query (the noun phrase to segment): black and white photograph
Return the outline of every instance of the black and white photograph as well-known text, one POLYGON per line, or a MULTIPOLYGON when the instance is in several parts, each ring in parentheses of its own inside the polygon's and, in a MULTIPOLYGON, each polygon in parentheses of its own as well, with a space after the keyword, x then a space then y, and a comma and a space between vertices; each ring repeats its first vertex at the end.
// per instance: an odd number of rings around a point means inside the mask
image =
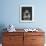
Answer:
POLYGON ((34 17, 34 16, 33 13, 34 15, 33 11, 33 7, 28 5, 29 6, 25 5, 23 6, 21 6, 20 9, 20 18, 21 22, 32 22, 34 17))

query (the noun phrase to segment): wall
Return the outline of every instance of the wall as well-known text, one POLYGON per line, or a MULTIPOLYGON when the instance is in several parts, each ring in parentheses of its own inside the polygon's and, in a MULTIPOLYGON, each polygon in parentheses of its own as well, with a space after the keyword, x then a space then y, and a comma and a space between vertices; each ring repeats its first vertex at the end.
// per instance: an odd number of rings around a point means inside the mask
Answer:
POLYGON ((46 7, 45 3, 46 5, 46 0, 27 0, 29 1, 25 0, 1 0, 1 9, 0 22, 0 26, 2 24, 6 26, 10 24, 12 24, 17 28, 27 28, 31 27, 29 28, 34 27, 39 27, 40 24, 41 27, 45 27, 46 29, 46 21, 45 23, 46 17, 46 7), (34 7, 34 15, 35 21, 30 23, 22 23, 19 21, 20 11, 20 5, 33 5, 34 7))

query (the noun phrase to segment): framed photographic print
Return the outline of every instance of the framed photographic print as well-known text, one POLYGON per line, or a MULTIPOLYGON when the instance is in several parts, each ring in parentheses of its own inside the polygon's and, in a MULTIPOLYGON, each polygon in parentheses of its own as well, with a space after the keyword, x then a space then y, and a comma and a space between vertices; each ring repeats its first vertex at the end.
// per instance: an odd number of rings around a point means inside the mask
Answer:
POLYGON ((31 5, 21 5, 20 8, 20 22, 33 22, 34 20, 34 7, 31 5))

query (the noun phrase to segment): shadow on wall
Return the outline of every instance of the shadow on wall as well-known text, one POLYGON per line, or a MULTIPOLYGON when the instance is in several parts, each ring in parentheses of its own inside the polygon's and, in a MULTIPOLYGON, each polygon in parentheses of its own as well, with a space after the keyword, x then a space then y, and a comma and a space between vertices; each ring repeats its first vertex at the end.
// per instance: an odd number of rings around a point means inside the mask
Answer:
POLYGON ((4 28, 6 28, 4 24, 0 24, 0 43, 2 43, 2 38, 3 34, 1 34, 7 30, 4 30, 4 28))

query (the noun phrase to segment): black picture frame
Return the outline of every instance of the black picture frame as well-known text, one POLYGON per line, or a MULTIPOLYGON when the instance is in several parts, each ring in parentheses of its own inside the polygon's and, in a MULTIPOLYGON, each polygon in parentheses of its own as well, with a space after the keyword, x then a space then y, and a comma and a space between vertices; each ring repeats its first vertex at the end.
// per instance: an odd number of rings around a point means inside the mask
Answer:
POLYGON ((21 5, 20 8, 20 22, 33 22, 34 20, 34 9, 33 5, 21 5))

